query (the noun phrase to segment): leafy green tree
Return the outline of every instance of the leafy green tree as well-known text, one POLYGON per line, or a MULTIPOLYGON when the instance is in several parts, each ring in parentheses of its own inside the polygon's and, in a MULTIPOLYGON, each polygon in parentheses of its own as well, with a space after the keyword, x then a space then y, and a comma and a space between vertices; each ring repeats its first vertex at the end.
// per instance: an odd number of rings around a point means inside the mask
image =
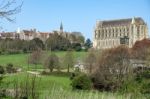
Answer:
POLYGON ((69 49, 70 45, 70 41, 66 38, 62 37, 63 36, 56 34, 58 33, 56 33, 52 34, 46 41, 46 44, 47 48, 53 51, 54 50, 64 50, 65 51, 69 49))
POLYGON ((73 42, 74 43, 80 43, 81 45, 85 43, 84 42, 85 39, 81 32, 72 32, 71 35, 71 39, 73 42))
POLYGON ((44 49, 44 44, 42 40, 38 38, 33 38, 35 39, 31 40, 35 42, 37 47, 43 49, 44 49))
POLYGON ((81 51, 82 49, 82 47, 80 43, 72 43, 72 49, 76 51, 81 51))
POLYGON ((85 42, 84 47, 85 45, 85 49, 88 49, 92 47, 92 43, 90 39, 87 39, 85 42))
POLYGON ((29 44, 29 48, 31 51, 39 49, 44 49, 44 45, 43 41, 38 38, 33 38, 35 39, 30 40, 29 44))

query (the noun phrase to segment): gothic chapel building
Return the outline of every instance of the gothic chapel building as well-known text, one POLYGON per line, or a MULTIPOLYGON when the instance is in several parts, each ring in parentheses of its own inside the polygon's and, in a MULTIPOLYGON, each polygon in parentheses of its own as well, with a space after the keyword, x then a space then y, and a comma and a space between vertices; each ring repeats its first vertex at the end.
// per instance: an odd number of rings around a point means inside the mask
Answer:
POLYGON ((104 49, 116 47, 122 44, 126 44, 127 45, 131 48, 134 44, 136 41, 141 40, 145 38, 148 38, 148 27, 147 25, 142 18, 138 17, 137 18, 121 19, 115 20, 101 21, 97 21, 94 33, 94 36, 93 47, 97 49, 104 49))

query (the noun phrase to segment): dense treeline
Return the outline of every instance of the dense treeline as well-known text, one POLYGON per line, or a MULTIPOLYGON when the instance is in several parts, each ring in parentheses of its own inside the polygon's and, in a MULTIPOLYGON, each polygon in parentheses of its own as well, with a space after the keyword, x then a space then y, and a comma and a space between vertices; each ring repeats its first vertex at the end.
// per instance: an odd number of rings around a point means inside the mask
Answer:
POLYGON ((17 39, 11 39, 7 38, 5 39, 1 39, 0 42, 0 53, 3 54, 15 54, 23 52, 25 53, 30 52, 37 49, 37 48, 44 49, 44 44, 40 39, 36 38, 32 40, 28 41, 17 39))
MULTIPOLYGON (((8 38, 4 39, 0 39, 0 53, 3 54, 14 54, 23 52, 26 53, 34 51, 38 49, 46 50, 59 51, 75 50, 76 51, 86 50, 91 47, 92 44, 90 40, 89 39, 84 42, 84 37, 82 35, 78 36, 72 36, 74 41, 71 40, 73 39, 67 38, 62 36, 57 34, 58 33, 53 33, 55 34, 51 34, 51 36, 45 41, 44 42, 38 38, 35 38, 31 40, 27 41, 28 40, 12 39, 8 38)), ((74 35, 73 33, 72 35, 74 35)))

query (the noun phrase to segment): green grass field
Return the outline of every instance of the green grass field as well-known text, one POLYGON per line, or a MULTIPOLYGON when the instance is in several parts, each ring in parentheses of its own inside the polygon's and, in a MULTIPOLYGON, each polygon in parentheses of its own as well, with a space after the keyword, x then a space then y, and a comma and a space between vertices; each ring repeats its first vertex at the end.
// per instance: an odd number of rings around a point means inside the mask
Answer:
MULTIPOLYGON (((4 66, 10 63, 11 63, 15 66, 20 67, 24 69, 27 69, 28 67, 28 62, 27 61, 30 54, 15 54, 13 55, 0 55, 0 65, 3 65, 4 66)), ((73 52, 74 56, 76 60, 79 60, 84 58, 86 54, 86 52, 73 52)), ((59 52, 52 52, 55 53, 58 57, 63 58, 66 52, 63 51, 59 52)), ((36 67, 40 68, 43 68, 42 64, 41 64, 36 67)), ((31 63, 29 66, 30 68, 34 68, 34 67, 31 63)), ((47 55, 51 53, 49 52, 48 52, 47 55)))
MULTIPOLYGON (((146 99, 145 97, 141 95, 123 94, 108 92, 99 92, 95 90, 88 91, 76 90, 72 90, 71 85, 70 87, 71 81, 69 78, 70 77, 61 77, 49 75, 50 76, 40 76, 36 78, 36 90, 38 90, 40 99, 146 99)), ((14 81, 15 81, 19 82, 19 86, 24 84, 26 80, 27 75, 28 74, 24 72, 22 73, 21 73, 13 75, 8 75, 4 78, 3 83, 4 85, 2 86, 8 89, 13 89, 14 87, 14 81)), ((33 75, 31 74, 29 74, 30 80, 32 79, 33 75)))

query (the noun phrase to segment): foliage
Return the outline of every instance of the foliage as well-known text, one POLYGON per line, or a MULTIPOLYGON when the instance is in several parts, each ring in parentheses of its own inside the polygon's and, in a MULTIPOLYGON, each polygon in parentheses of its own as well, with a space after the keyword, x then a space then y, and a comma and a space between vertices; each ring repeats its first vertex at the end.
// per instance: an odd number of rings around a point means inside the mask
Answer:
POLYGON ((70 48, 70 41, 62 36, 61 36, 56 33, 52 34, 51 35, 46 41, 47 50, 48 49, 53 51, 56 50, 60 50, 64 51, 70 48))
POLYGON ((46 45, 47 49, 54 51, 55 49, 55 51, 57 50, 61 51, 59 50, 64 51, 66 51, 70 49, 75 49, 73 50, 80 51, 82 48, 82 46, 81 46, 84 42, 84 37, 78 33, 74 32, 70 34, 69 33, 68 37, 66 33, 66 38, 62 33, 62 35, 56 32, 53 33, 55 34, 51 34, 51 35, 46 41, 46 45))
POLYGON ((44 45, 43 41, 38 38, 35 38, 29 41, 29 49, 32 51, 39 49, 44 49, 45 45, 44 45))
POLYGON ((13 90, 13 94, 10 94, 9 92, 5 93, 8 95, 6 96, 10 96, 14 99, 29 99, 27 98, 32 99, 39 99, 38 85, 40 84, 40 80, 36 78, 38 77, 35 75, 30 75, 29 77, 29 74, 27 74, 21 79, 20 77, 19 79, 17 78, 12 79, 13 81, 12 80, 13 84, 12 83, 13 87, 12 85, 13 90))
POLYGON ((73 32, 69 35, 72 36, 70 38, 73 43, 77 43, 84 44, 84 39, 85 41, 84 35, 83 37, 82 33, 78 32, 73 32))
POLYGON ((71 47, 72 46, 71 48, 75 50, 76 51, 81 51, 82 49, 82 47, 80 43, 72 43, 71 47))
POLYGON ((51 54, 45 61, 44 66, 50 70, 50 72, 52 72, 54 68, 58 68, 59 66, 59 60, 58 56, 53 53, 51 53, 51 54))
POLYGON ((58 88, 54 86, 52 91, 51 89, 50 91, 44 94, 46 95, 40 98, 42 99, 46 98, 51 99, 59 99, 61 96, 61 99, 150 99, 148 98, 147 98, 143 95, 139 94, 141 95, 137 94, 139 95, 129 94, 121 94, 117 93, 103 92, 93 91, 79 90, 80 91, 76 90, 70 91, 65 90, 60 87, 61 88, 58 88))
POLYGON ((10 49, 12 50, 7 50, 7 52, 5 53, 10 54, 20 54, 22 52, 20 50, 16 50, 10 49))
POLYGON ((85 42, 84 46, 86 50, 87 50, 92 47, 92 43, 90 39, 87 39, 85 42))
POLYGON ((145 70, 143 70, 143 71, 136 74, 136 76, 135 80, 138 84, 139 87, 140 85, 140 92, 146 94, 150 94, 150 78, 149 80, 150 76, 150 68, 149 70, 147 69, 145 70))
POLYGON ((3 66, 0 66, 0 75, 5 73, 5 71, 3 66))
POLYGON ((28 41, 17 39, 11 39, 7 38, 5 39, 0 39, 0 50, 1 54, 18 54, 23 52, 26 53, 32 51, 34 51, 38 49, 44 49, 45 45, 44 46, 43 40, 42 42, 39 38, 35 38, 32 40, 28 41))
POLYGON ((7 64, 6 68, 6 72, 9 73, 15 73, 16 72, 16 68, 12 65, 14 64, 8 63, 10 64, 7 64))
MULTIPOLYGON (((88 91, 90 90, 72 90, 72 87, 70 85, 71 81, 69 80, 68 76, 64 76, 50 75, 48 76, 40 75, 40 77, 37 77, 36 80, 37 81, 36 84, 37 89, 35 90, 39 92, 39 99, 46 99, 44 98, 51 99, 59 99, 61 96, 61 99, 92 99, 90 98, 97 99, 103 99, 101 98, 108 99, 141 99, 148 99, 150 98, 145 98, 145 95, 143 94, 139 94, 125 93, 121 94, 118 92, 101 92, 94 90, 88 91), (40 80, 40 84, 39 82, 40 80)), ((11 82, 9 86, 5 86, 5 87, 10 89, 14 88, 14 79, 18 79, 18 83, 19 85, 22 84, 21 87, 23 90, 27 87, 24 86, 27 84, 24 84, 28 81, 30 82, 31 80, 31 76, 33 76, 34 75, 30 74, 29 75, 30 80, 27 80, 26 79, 26 74, 24 73, 20 73, 15 75, 9 76, 4 78, 4 83, 2 84, 6 84, 7 82, 11 82)), ((135 86, 134 89, 136 88, 135 86)), ((29 83, 28 85, 30 85, 29 83)), ((30 92, 29 90, 28 92, 30 92)))
POLYGON ((21 53, 21 51, 23 47, 23 41, 18 39, 12 40, 14 39, 0 39, 0 46, 1 54, 16 54, 21 53))
POLYGON ((73 88, 74 89, 87 90, 91 89, 91 85, 92 85, 90 78, 85 74, 81 74, 79 75, 73 78, 75 79, 72 80, 72 84, 71 84, 73 88))
MULTIPOLYGON (((75 49, 73 50, 80 51, 82 48, 82 41, 77 41, 78 39, 76 39, 76 41, 78 42, 70 42, 72 41, 68 38, 58 34, 59 33, 53 33, 55 34, 50 34, 50 37, 46 40, 45 44, 41 39, 37 38, 35 38, 31 40, 26 40, 14 39, 10 39, 9 37, 5 39, 0 39, 0 54, 13 54, 20 53, 24 52, 22 53, 27 53, 38 50, 38 49, 45 50, 45 49, 55 51, 66 51, 70 49, 75 49)), ((79 38, 81 36, 77 37, 79 38)))
POLYGON ((44 71, 40 74, 45 75, 53 76, 60 77, 68 77, 72 74, 71 73, 59 71, 48 72, 44 71))

